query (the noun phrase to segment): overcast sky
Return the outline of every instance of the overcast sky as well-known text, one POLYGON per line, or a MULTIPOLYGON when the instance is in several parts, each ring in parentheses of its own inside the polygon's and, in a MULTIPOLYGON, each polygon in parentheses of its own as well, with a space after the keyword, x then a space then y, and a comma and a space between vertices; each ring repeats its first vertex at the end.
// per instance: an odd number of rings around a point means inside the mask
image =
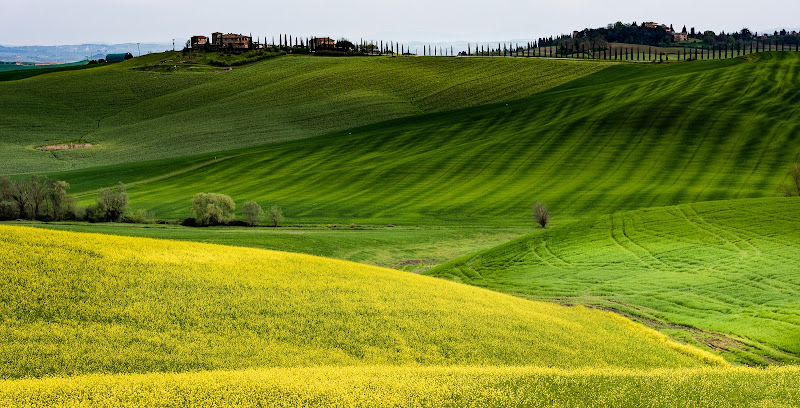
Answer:
POLYGON ((207 35, 213 31, 234 32, 269 38, 280 33, 304 36, 323 36, 402 41, 487 41, 537 38, 589 27, 599 27, 615 21, 631 22, 652 21, 707 30, 738 30, 745 26, 756 32, 779 28, 800 29, 800 0, 763 0, 759 2, 687 0, 658 1, 632 0, 593 1, 589 0, 554 1, 497 0, 487 1, 465 0, 385 0, 381 1, 349 0, 330 1, 300 0, 0 0, 0 45, 55 45, 89 43, 162 42, 198 34, 207 35))

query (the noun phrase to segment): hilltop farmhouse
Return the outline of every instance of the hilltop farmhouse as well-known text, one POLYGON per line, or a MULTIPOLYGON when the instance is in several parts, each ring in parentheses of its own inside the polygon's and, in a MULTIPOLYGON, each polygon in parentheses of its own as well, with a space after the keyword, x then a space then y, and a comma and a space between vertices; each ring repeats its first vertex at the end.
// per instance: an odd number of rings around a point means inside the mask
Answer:
POLYGON ((208 37, 200 35, 196 36, 192 36, 190 42, 191 48, 198 49, 206 49, 211 48, 222 49, 245 50, 253 49, 253 44, 252 37, 233 33, 224 34, 220 32, 213 32, 211 38, 210 42, 208 37))

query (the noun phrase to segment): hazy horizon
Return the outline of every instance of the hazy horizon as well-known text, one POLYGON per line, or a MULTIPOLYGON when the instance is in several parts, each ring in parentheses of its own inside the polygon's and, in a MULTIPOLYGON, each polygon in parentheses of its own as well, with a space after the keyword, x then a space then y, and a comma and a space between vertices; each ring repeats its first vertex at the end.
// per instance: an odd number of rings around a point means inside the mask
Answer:
POLYGON ((737 31, 744 27, 759 32, 798 28, 794 15, 800 10, 800 3, 787 0, 766 0, 756 7, 742 2, 698 2, 679 0, 671 2, 668 7, 629 0, 617 0, 599 4, 584 0, 557 3, 537 4, 515 0, 502 0, 490 5, 475 1, 385 1, 378 4, 362 0, 347 0, 334 4, 312 0, 299 0, 277 4, 245 0, 220 8, 219 3, 205 0, 177 0, 166 3, 159 0, 82 0, 71 2, 41 0, 33 4, 9 0, 0 0, 0 44, 9 47, 96 44, 151 43, 165 44, 185 39, 193 35, 207 35, 215 31, 242 33, 268 39, 282 33, 305 37, 318 36, 344 37, 353 40, 363 39, 437 43, 509 41, 570 33, 576 29, 601 27, 617 21, 630 22, 654 21, 674 25, 677 30, 684 25, 702 30, 737 31))

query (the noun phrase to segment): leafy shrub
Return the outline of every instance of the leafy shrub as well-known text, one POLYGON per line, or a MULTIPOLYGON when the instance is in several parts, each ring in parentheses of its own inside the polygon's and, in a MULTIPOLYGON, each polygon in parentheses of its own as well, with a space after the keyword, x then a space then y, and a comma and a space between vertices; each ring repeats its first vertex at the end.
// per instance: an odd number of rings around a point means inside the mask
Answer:
POLYGON ((233 212, 236 206, 233 200, 228 196, 223 194, 209 193, 198 193, 193 197, 192 204, 192 212, 195 216, 197 225, 202 226, 219 225, 227 222, 233 219, 233 212))
POLYGON ((114 222, 119 221, 122 216, 126 211, 129 205, 129 201, 125 185, 120 182, 113 188, 103 188, 98 191, 99 197, 97 198, 93 213, 93 218, 98 221, 105 221, 114 222))
POLYGON ((272 206, 269 211, 268 218, 273 227, 278 227, 281 222, 283 221, 283 217, 282 212, 280 208, 276 206, 272 206))
POLYGON ((134 213, 126 213, 122 218, 122 222, 128 223, 147 224, 155 224, 155 216, 154 212, 149 212, 143 209, 139 209, 134 213))
POLYGON ((13 220, 18 218, 20 214, 19 213, 19 208, 16 202, 10 201, 0 201, 0 220, 13 220))
POLYGON ((796 162, 792 167, 787 173, 791 180, 791 181, 788 185, 786 181, 782 182, 779 187, 779 191, 785 196, 790 197, 796 195, 800 196, 800 166, 796 162))
POLYGON ((242 210, 246 223, 250 226, 256 225, 262 221, 264 216, 264 212, 262 208, 255 202, 251 201, 247 201, 243 206, 242 210))

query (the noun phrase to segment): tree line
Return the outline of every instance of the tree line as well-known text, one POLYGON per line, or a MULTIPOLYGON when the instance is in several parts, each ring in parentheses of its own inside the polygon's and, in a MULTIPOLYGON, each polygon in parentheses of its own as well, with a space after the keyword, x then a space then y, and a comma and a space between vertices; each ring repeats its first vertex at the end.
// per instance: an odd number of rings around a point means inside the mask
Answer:
MULTIPOLYGON (((583 39, 595 42, 603 41, 615 43, 637 44, 661 47, 667 47, 675 43, 672 34, 666 31, 661 27, 648 27, 643 23, 639 24, 635 22, 628 24, 619 21, 601 28, 587 28, 577 32, 571 38, 582 40, 583 39)), ((709 46, 725 45, 732 46, 737 43, 761 41, 768 45, 779 45, 794 46, 800 43, 800 37, 797 33, 784 30, 758 34, 747 28, 743 28, 736 32, 726 33, 722 30, 718 34, 711 30, 700 30, 693 27, 688 29, 685 25, 678 31, 670 24, 671 31, 687 32, 687 38, 698 40, 703 44, 709 46)), ((559 45, 570 36, 554 37, 540 39, 539 43, 548 46, 559 45)))
MULTIPOLYGON (((210 193, 197 193, 192 200, 192 208, 191 212, 194 217, 185 219, 182 224, 186 226, 204 226, 229 225, 235 218, 235 214, 236 204, 230 196, 224 194, 210 193)), ((251 201, 246 201, 242 208, 245 224, 249 226, 255 226, 261 223, 265 219, 265 214, 270 226, 277 227, 283 220, 283 215, 281 209, 277 206, 272 206, 266 214, 258 203, 251 201)))
POLYGON ((135 213, 128 213, 129 200, 124 184, 120 183, 113 187, 100 189, 94 204, 84 207, 78 207, 74 197, 67 193, 70 184, 61 180, 53 179, 40 175, 34 175, 28 178, 12 179, 7 176, 0 177, 0 220, 12 220, 67 221, 116 222, 120 221, 133 222, 142 222, 154 219, 154 214, 141 210, 135 213))

